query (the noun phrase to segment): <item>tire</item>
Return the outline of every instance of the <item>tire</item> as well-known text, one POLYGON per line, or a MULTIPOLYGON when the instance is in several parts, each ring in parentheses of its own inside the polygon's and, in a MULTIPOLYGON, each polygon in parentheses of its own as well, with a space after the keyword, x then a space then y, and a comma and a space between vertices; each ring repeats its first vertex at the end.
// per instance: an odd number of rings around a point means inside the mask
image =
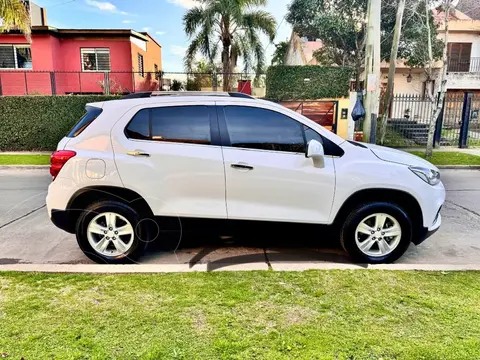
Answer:
POLYGON ((412 221, 404 210, 394 203, 382 202, 373 202, 363 204, 352 210, 341 227, 340 236, 340 241, 343 248, 355 262, 375 264, 393 262, 400 258, 408 248, 412 239, 412 221), (384 227, 378 231, 378 227, 374 226, 378 218, 378 225, 385 218, 384 227), (400 234, 396 236, 386 236, 389 234, 400 234), (400 227, 400 232, 396 229, 400 227), (360 248, 364 246, 364 251, 360 248), (371 231, 375 232, 373 235, 371 231))
POLYGON ((134 262, 144 251, 149 241, 149 232, 146 226, 142 226, 142 217, 135 209, 121 202, 115 201, 106 200, 93 203, 80 215, 76 225, 76 236, 79 247, 87 257, 97 263, 117 264, 134 262), (95 249, 92 244, 96 244, 100 251, 106 243, 107 244, 105 249, 101 252, 95 249), (114 219, 115 224, 108 224, 107 215, 110 219, 114 219), (114 226, 110 229, 108 225, 114 226), (123 232, 127 233, 117 235, 123 232), (99 232, 95 233, 91 230, 99 232), (107 234, 103 233, 107 230, 107 234))

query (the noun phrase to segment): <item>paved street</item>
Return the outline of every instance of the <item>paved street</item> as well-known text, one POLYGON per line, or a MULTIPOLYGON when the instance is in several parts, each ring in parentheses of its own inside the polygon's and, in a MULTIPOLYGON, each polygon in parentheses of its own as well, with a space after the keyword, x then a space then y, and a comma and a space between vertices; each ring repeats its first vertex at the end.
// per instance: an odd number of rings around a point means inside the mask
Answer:
MULTIPOLYGON (((91 263, 78 248, 75 237, 56 228, 51 224, 46 212, 45 203, 46 189, 51 180, 47 170, 0 170, 0 264, 29 263, 91 263)), ((206 263, 212 268, 245 263, 314 262, 336 262, 349 263, 348 259, 332 239, 315 247, 304 242, 300 233, 298 238, 285 241, 274 238, 230 238, 216 239, 205 237, 186 237, 176 252, 161 252, 153 246, 139 262, 150 264, 165 264, 188 263, 192 265, 206 263)), ((441 230, 419 247, 411 246, 407 253, 399 262, 414 264, 477 264, 480 258, 480 171, 466 170, 442 170, 442 177, 447 189, 447 201, 442 211, 443 223, 441 230)))

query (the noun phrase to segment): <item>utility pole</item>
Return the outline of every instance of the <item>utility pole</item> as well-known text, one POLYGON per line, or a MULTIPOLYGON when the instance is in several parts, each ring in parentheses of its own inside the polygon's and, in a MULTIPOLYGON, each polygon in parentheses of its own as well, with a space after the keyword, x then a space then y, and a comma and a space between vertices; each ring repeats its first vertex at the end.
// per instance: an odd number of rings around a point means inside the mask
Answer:
POLYGON ((364 142, 375 142, 376 126, 378 115, 380 91, 380 46, 381 42, 380 37, 381 27, 380 29, 381 13, 381 0, 369 0, 368 5, 368 18, 367 31, 366 48, 365 71, 366 96, 365 99, 365 109, 366 113, 363 126, 364 142), (374 128, 372 133, 372 125, 374 128))

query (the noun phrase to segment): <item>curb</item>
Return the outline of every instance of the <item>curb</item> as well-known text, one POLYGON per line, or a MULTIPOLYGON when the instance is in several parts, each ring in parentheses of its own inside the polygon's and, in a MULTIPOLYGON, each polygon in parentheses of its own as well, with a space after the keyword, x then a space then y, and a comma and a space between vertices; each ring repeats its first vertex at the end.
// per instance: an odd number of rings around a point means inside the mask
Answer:
MULTIPOLYGON (((206 264, 197 264, 192 267, 187 264, 163 264, 141 265, 113 265, 91 264, 20 264, 0 265, 0 272, 8 271, 27 272, 54 273, 77 273, 100 274, 134 274, 167 273, 203 272, 216 271, 270 271, 266 263, 230 264, 219 268, 213 267, 211 269, 208 263, 206 264)), ((456 265, 454 264, 437 264, 433 265, 425 264, 396 264, 364 265, 333 263, 273 263, 271 267, 273 271, 296 271, 319 270, 375 270, 398 271, 480 271, 480 264, 475 264, 456 265)))
POLYGON ((49 169, 50 167, 50 165, 0 165, 0 170, 13 169, 29 170, 33 169, 38 170, 42 170, 49 169))
POLYGON ((448 169, 455 170, 453 169, 462 170, 480 170, 480 165, 437 165, 437 168, 440 169, 448 169))

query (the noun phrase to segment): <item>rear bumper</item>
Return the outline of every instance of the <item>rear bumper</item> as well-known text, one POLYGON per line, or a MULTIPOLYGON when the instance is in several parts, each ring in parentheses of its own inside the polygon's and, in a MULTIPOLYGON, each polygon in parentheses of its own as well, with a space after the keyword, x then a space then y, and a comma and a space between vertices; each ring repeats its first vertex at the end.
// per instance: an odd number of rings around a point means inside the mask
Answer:
POLYGON ((63 210, 51 209, 50 214, 50 218, 53 224, 57 227, 67 232, 71 233, 75 233, 75 230, 72 225, 70 219, 70 215, 68 210, 63 210))

